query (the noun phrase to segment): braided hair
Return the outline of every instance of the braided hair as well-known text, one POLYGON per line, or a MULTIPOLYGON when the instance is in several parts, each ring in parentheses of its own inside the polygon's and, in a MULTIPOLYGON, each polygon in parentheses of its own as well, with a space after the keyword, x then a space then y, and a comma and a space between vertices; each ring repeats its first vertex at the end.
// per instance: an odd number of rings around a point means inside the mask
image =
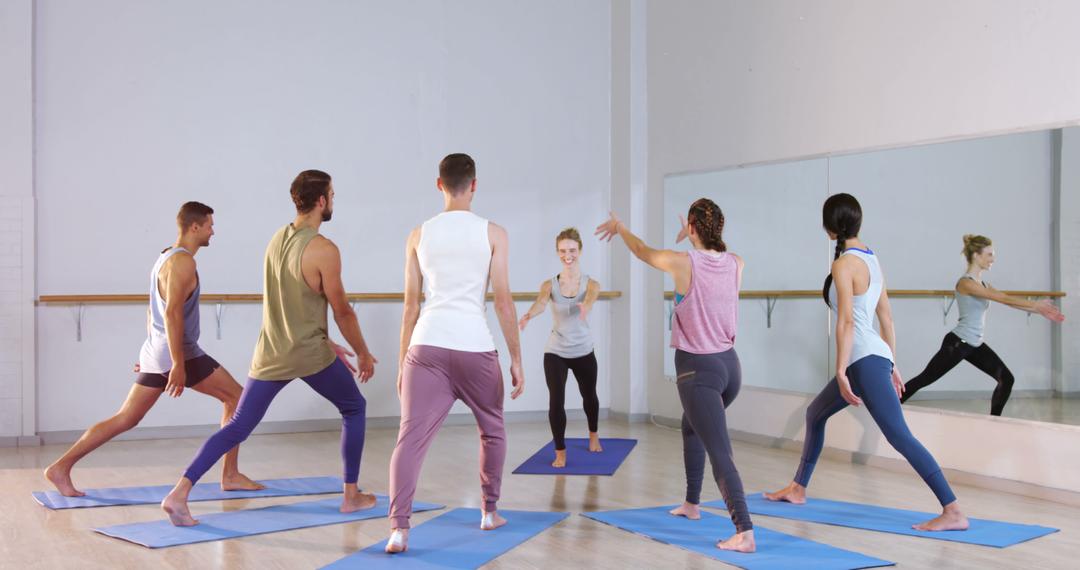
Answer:
MULTIPOLYGON (((861 206, 854 196, 844 193, 840 193, 830 196, 823 205, 823 226, 827 231, 836 235, 836 244, 834 256, 834 260, 839 258, 845 249, 845 241, 857 236, 861 228, 862 216, 861 206)), ((824 282, 822 294, 826 304, 831 308, 829 293, 833 280, 831 270, 824 282)))
POLYGON ((721 252, 725 252, 727 248, 722 239, 722 233, 725 221, 724 215, 718 205, 706 198, 700 198, 691 205, 688 214, 688 221, 694 228, 705 249, 721 252))

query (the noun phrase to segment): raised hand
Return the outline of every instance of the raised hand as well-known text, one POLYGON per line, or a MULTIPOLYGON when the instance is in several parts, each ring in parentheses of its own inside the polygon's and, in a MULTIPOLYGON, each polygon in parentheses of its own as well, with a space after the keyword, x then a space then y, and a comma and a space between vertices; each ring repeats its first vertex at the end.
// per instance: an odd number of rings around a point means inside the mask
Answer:
POLYGON ((679 243, 688 237, 688 226, 687 222, 682 215, 678 216, 680 223, 680 230, 677 236, 675 243, 679 243))
POLYGON ((610 241, 614 236, 618 235, 618 227, 621 222, 614 212, 609 212, 610 217, 596 228, 594 235, 599 236, 600 241, 610 241))

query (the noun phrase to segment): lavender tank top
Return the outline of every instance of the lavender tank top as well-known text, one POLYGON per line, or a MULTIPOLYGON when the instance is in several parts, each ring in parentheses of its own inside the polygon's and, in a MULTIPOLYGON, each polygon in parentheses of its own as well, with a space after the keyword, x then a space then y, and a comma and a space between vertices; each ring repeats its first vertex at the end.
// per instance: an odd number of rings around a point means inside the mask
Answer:
POLYGON ((735 257, 727 253, 715 256, 696 250, 689 250, 692 271, 690 285, 686 294, 675 306, 671 329, 671 347, 694 354, 710 354, 724 352, 734 347, 738 315, 738 267, 735 257))
MULTIPOLYGON (((168 345, 165 324, 165 316, 166 300, 161 296, 158 285, 158 275, 165 262, 177 253, 191 253, 181 247, 167 249, 161 253, 151 272, 150 279, 150 326, 147 337, 141 349, 139 360, 141 373, 168 373, 173 365, 168 345)), ((190 360, 206 354, 197 343, 200 335, 199 302, 201 283, 197 281, 196 287, 184 304, 183 309, 184 326, 183 349, 185 360, 190 360)))

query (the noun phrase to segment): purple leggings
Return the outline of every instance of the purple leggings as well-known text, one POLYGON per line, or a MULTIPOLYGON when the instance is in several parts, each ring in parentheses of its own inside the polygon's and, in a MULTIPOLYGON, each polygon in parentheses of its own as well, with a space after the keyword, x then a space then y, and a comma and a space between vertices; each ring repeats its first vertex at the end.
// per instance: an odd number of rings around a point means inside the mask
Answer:
MULTIPOLYGON (((365 437, 366 401, 361 394, 351 373, 340 359, 336 359, 331 365, 316 374, 301 378, 316 392, 334 404, 342 415, 343 424, 341 447, 345 483, 357 483, 365 437)), ((246 439, 262 419, 276 395, 291 381, 269 381, 249 378, 241 396, 237 410, 229 422, 206 441, 183 475, 194 485, 223 455, 246 439)))

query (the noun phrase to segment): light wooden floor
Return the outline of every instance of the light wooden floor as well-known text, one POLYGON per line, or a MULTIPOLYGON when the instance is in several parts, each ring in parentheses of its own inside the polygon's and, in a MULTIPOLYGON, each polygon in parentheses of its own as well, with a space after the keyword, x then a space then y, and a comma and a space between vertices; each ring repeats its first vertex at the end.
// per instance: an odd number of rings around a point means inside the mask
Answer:
MULTIPOLYGON (((91 527, 155 519, 161 516, 155 505, 50 511, 34 503, 29 492, 45 488, 40 469, 63 451, 59 445, 39 448, 0 449, 0 514, 0 568, 318 568, 388 536, 386 519, 315 528, 154 551, 92 533, 91 527)), ((1076 568, 1080 554, 1080 508, 958 485, 955 490, 970 516, 1056 526, 1061 532, 1004 550, 755 516, 757 525, 898 562, 900 568, 1076 568)), ((672 504, 681 501, 684 483, 679 432, 651 425, 601 424, 603 435, 638 438, 639 444, 614 477, 559 477, 510 475, 510 471, 549 439, 547 424, 509 424, 510 442, 501 509, 585 511, 672 504)), ((565 521, 494 561, 487 568, 509 569, 552 568, 723 568, 728 565, 573 515, 565 521)), ((77 486, 93 487, 172 483, 202 441, 186 440, 114 442, 87 458, 75 472, 77 486)), ((822 460, 811 489, 816 496, 932 511, 938 505, 918 477, 869 467, 822 460)), ((336 433, 253 436, 241 450, 241 467, 248 475, 265 478, 339 473, 336 433)), ((478 506, 476 427, 444 427, 427 460, 417 499, 455 506, 478 506)), ((737 462, 748 492, 779 487, 790 479, 798 456, 789 452, 736 443, 737 462)), ((379 493, 387 490, 387 468, 396 430, 369 429, 360 484, 379 493)), ((192 503, 195 514, 306 500, 287 498, 192 503)), ((584 434, 583 422, 572 422, 570 436, 584 434)), ((414 525, 440 514, 434 512, 415 515, 414 525)), ((707 480, 705 501, 719 496, 707 480)))
MULTIPOLYGON (((1055 397, 1049 398, 1014 398, 1007 402, 1003 412, 1004 417, 1073 425, 1080 425, 1080 399, 1055 397)), ((906 406, 919 406, 981 414, 989 414, 992 400, 988 397, 983 399, 940 399, 910 400, 906 406)))

